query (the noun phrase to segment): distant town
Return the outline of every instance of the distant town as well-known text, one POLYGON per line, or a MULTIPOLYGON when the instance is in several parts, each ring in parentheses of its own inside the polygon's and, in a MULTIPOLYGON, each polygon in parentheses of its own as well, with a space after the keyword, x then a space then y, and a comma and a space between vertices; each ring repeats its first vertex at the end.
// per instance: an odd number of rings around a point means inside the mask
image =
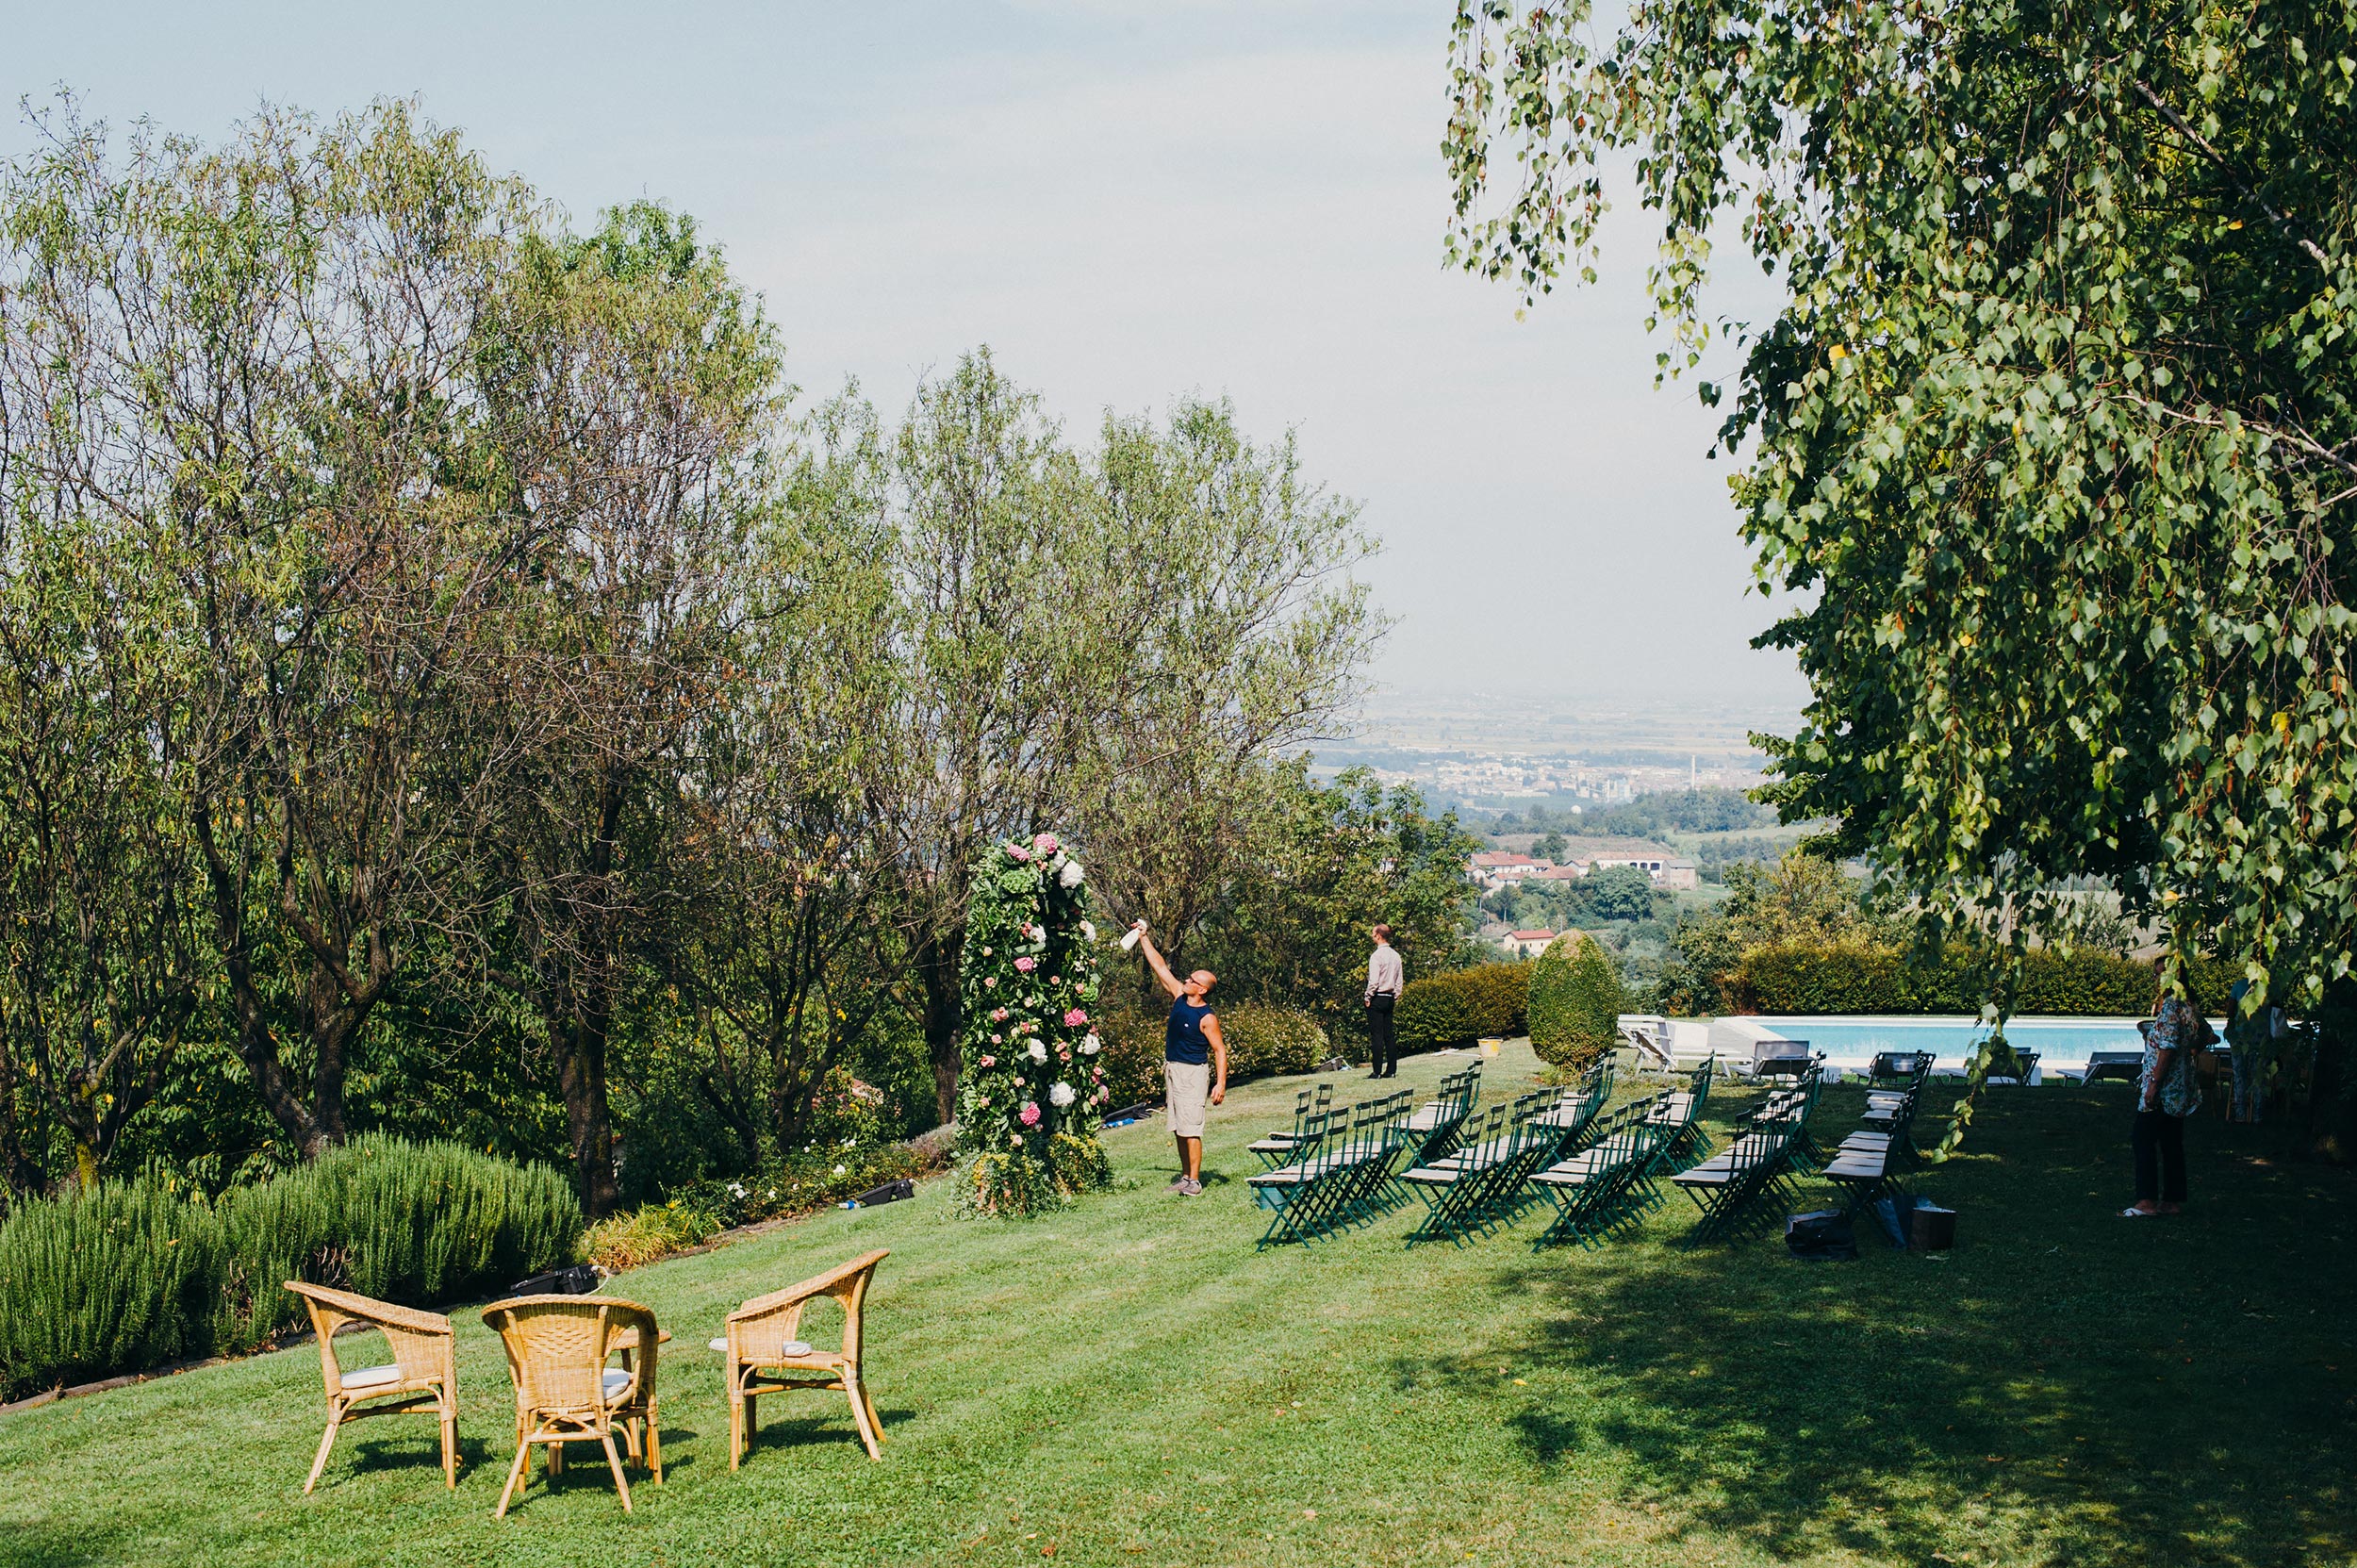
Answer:
POLYGON ((1750 740, 1754 733, 1789 731, 1794 712, 1767 705, 1580 703, 1570 700, 1466 694, 1385 694, 1371 702, 1356 736, 1319 749, 1322 770, 1363 767, 1384 783, 1414 784, 1435 809, 1455 810, 1475 825, 1503 814, 1541 807, 1560 815, 1580 815, 1656 793, 1699 789, 1748 790, 1759 784, 1765 757, 1750 740))

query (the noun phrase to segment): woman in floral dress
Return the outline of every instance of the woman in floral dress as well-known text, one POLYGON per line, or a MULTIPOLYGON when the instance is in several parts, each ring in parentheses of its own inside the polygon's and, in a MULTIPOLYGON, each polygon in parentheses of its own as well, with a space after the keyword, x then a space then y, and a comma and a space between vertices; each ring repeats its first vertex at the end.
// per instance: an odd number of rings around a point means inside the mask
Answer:
POLYGON ((2132 1141, 2134 1161, 2136 1202, 2121 1212, 2125 1218, 2178 1214, 2186 1197, 2184 1125, 2200 1104, 2200 1087, 2193 1070, 2193 1057, 2212 1034, 2208 1023, 2188 999, 2164 991, 2156 1001, 2155 1016, 2146 1028, 2132 1141))

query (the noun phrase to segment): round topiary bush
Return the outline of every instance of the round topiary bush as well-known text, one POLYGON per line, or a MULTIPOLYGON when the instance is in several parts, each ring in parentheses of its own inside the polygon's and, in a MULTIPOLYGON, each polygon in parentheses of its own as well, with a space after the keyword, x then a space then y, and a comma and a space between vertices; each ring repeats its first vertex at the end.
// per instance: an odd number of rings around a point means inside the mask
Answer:
POLYGON ((1553 941, 1531 967, 1527 1004, 1529 1034, 1536 1054, 1554 1066, 1582 1071, 1610 1050, 1618 1033, 1617 1018, 1624 1006, 1618 969, 1601 944, 1583 933, 1568 933, 1553 941))
POLYGON ((1061 1206, 1084 1187, 1104 1185, 1110 1176, 1094 1140, 1109 1098, 1096 1018, 1099 986, 1093 929, 1083 917, 1083 869, 1050 834, 1009 841, 987 850, 975 869, 962 964, 964 1056, 959 1117, 961 1144, 976 1157, 965 1198, 971 1212, 1021 1216, 1061 1206))

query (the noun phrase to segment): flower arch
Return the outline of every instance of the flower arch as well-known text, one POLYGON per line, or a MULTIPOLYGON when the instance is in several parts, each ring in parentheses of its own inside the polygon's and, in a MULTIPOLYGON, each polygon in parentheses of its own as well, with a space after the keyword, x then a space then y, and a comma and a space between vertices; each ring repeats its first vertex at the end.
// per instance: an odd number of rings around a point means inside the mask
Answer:
POLYGON ((975 1156, 967 1205, 974 1212, 1021 1215, 1061 1206, 1082 1190, 1107 1184, 1111 1175, 1096 1135, 1109 1097, 1095 1016, 1100 992, 1093 929, 1085 916, 1085 869, 1051 833, 993 845, 975 868, 961 969, 964 1015, 959 1122, 961 1146, 975 1156))

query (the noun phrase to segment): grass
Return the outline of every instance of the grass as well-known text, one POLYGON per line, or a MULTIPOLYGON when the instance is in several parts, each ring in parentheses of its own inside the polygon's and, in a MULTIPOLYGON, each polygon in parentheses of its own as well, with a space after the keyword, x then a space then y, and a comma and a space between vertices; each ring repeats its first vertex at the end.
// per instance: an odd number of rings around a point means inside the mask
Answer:
MULTIPOLYGON (((441 1488, 427 1419, 348 1428, 316 1496, 299 1495, 321 1411, 315 1351, 306 1347, 0 1418, 0 1564, 715 1563, 1492 1564, 2319 1564, 2357 1559, 2349 1176, 2282 1159, 2270 1134, 2201 1121, 2191 1134, 2198 1207, 2178 1222, 2123 1222, 2126 1098, 2119 1086, 1995 1092, 1964 1158, 1919 1185, 1963 1211, 1959 1249, 1945 1257, 1891 1254, 1868 1239, 1855 1264, 1792 1263, 1773 1241, 1689 1252, 1682 1197, 1639 1236, 1600 1252, 1528 1250, 1540 1216, 1481 1245, 1401 1249, 1408 1213, 1328 1246, 1256 1253, 1243 1144, 1291 1107, 1289 1082, 1248 1085, 1214 1114, 1207 1197, 1169 1197, 1170 1145, 1156 1127, 1109 1135, 1122 1189, 1028 1227, 957 1221, 945 1181, 909 1203, 816 1220, 622 1277, 612 1289, 651 1304, 677 1337, 660 1369, 669 1477, 623 1516, 600 1468, 579 1461, 495 1523, 510 1397, 498 1346, 472 1311, 459 1312, 464 1466, 455 1494, 441 1488), (861 1457, 839 1395, 770 1400, 748 1467, 728 1472, 717 1358, 701 1348, 734 1303, 872 1246, 892 1247, 870 1312, 873 1378, 891 1441, 882 1464, 861 1457)), ((1488 1073, 1501 1090, 1534 1065, 1517 1046, 1488 1073)), ((1856 1094, 1830 1092, 1822 1130, 1854 1117, 1856 1094)), ((1421 1058, 1402 1080, 1425 1087, 1451 1062, 1421 1058)))

